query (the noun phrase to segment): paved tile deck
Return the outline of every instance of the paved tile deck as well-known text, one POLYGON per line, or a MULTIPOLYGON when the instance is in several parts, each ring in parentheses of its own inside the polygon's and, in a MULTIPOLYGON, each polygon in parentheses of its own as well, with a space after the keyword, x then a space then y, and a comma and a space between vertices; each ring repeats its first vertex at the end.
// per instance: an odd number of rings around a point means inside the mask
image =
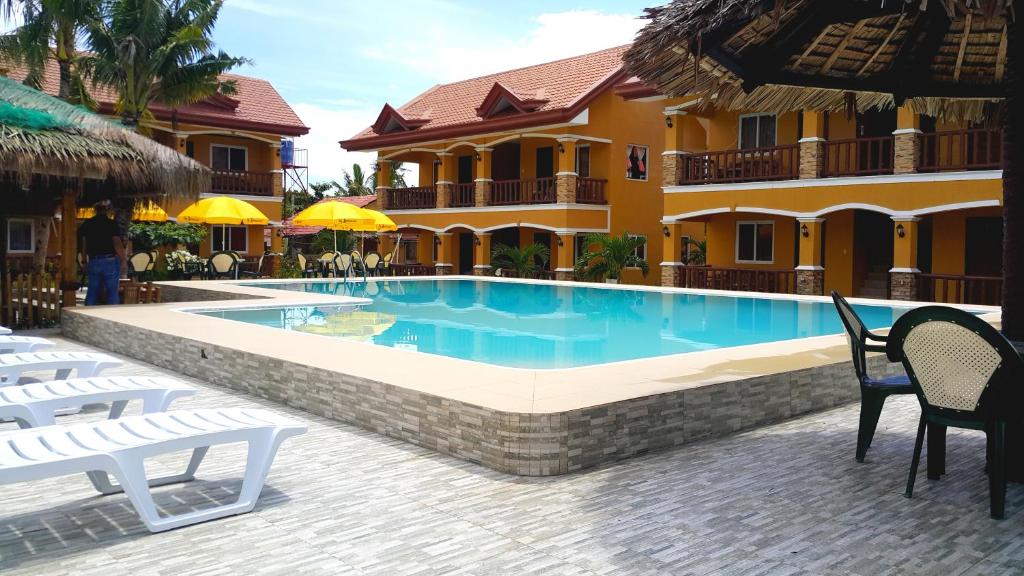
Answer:
MULTIPOLYGON (((1024 486, 1010 485, 1006 521, 989 520, 982 435, 951 430, 946 477, 937 483, 920 476, 914 500, 902 498, 918 411, 913 398, 890 400, 866 464, 853 462, 858 406, 849 406, 718 440, 695 444, 580 474, 546 478, 513 477, 354 428, 192 380, 200 393, 175 406, 259 406, 279 410, 310 422, 310 432, 283 444, 255 513, 150 536, 123 496, 97 497, 84 476, 3 486, 0 498, 0 573, 7 575, 94 574, 560 574, 1018 574, 1024 572, 1024 486)), ((193 484, 156 489, 158 505, 174 513, 235 497, 245 448, 231 446, 212 450, 193 484)), ((176 455, 154 461, 151 471, 170 473, 186 458, 176 455)), ((115 374, 168 373, 131 361, 115 374)), ((61 340, 62 349, 84 349, 76 343, 61 340)), ((98 417, 95 413, 71 416, 68 420, 98 417)))

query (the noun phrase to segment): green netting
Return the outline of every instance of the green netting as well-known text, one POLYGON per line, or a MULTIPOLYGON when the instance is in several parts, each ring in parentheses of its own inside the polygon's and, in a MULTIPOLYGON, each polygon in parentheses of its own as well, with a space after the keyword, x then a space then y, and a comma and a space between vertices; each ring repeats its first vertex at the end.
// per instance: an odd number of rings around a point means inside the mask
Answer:
POLYGON ((27 129, 38 130, 58 129, 68 127, 70 123, 59 119, 47 112, 33 109, 18 107, 6 102, 0 102, 0 124, 27 129))

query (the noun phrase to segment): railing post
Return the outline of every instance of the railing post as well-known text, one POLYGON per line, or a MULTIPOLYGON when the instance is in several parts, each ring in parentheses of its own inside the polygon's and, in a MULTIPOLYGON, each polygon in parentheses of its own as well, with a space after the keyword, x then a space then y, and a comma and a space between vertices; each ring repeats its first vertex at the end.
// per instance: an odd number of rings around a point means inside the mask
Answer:
POLYGON ((662 235, 663 241, 663 262, 661 262, 661 285, 668 287, 678 287, 682 285, 682 277, 685 272, 685 267, 687 263, 683 261, 682 224, 678 222, 663 223, 662 235))
POLYGON ((796 269, 796 293, 803 295, 822 295, 824 291, 824 269, 822 265, 822 236, 821 232, 824 219, 820 218, 797 219, 800 227, 799 254, 799 264, 796 269))
POLYGON ((575 164, 576 151, 576 139, 570 138, 557 138, 558 148, 557 160, 558 170, 555 176, 556 194, 555 203, 565 203, 574 204, 577 200, 578 175, 575 164))
POLYGON ((77 268, 77 255, 78 249, 77 242, 76 217, 77 209, 78 185, 74 188, 69 188, 64 193, 62 201, 61 238, 61 279, 62 303, 63 307, 72 307, 76 306, 77 268))
POLYGON ((441 162, 439 167, 438 176, 438 180, 435 184, 436 198, 436 208, 448 208, 451 195, 454 178, 453 174, 454 157, 452 153, 448 152, 439 152, 437 155, 441 162))
POLYGON ((890 297, 895 300, 917 300, 919 270, 917 261, 918 225, 921 218, 913 217, 892 217, 894 225, 893 243, 893 267, 890 271, 890 297))
POLYGON ((492 170, 492 148, 481 147, 476 149, 477 159, 477 177, 474 182, 474 205, 480 207, 487 206, 493 185, 492 170))
POLYGON ((920 116, 907 106, 903 105, 897 110, 897 129, 893 132, 894 138, 894 163, 893 170, 895 174, 911 173, 916 172, 921 159, 921 148, 922 132, 920 128, 920 116))

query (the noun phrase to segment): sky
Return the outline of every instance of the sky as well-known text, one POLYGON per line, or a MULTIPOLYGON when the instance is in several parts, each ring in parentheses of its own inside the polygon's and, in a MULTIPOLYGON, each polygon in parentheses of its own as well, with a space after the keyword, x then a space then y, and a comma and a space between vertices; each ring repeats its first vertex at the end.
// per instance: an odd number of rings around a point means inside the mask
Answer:
POLYGON ((269 80, 311 130, 295 146, 309 149, 310 181, 337 180, 357 162, 369 170, 372 154, 343 152, 338 144, 373 123, 385 102, 397 107, 434 85, 543 62, 629 43, 643 23, 643 8, 661 3, 656 0, 588 0, 584 2, 562 0, 515 0, 501 3, 490 0, 360 0, 226 0, 213 36, 219 47, 234 56, 245 56, 254 62, 234 71, 269 80))

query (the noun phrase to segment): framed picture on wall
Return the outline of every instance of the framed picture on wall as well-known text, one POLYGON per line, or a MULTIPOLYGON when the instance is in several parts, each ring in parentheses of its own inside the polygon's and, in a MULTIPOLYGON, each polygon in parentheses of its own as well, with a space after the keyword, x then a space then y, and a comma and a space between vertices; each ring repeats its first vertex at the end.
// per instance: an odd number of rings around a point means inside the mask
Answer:
POLYGON ((637 180, 646 181, 648 178, 648 146, 642 145, 628 144, 626 151, 626 178, 632 180, 637 180))

